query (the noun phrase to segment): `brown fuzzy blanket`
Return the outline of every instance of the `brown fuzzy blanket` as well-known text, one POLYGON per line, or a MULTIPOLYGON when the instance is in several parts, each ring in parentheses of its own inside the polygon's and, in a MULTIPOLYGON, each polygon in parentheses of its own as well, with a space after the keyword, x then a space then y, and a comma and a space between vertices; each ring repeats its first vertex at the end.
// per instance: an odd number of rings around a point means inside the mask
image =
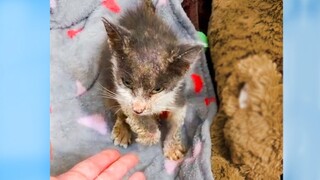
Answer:
POLYGON ((282 145, 283 147, 282 120, 282 58, 282 0, 214 0, 212 6, 212 12, 209 25, 208 34, 211 57, 214 65, 215 77, 220 104, 218 113, 215 117, 211 128, 212 148, 212 169, 215 179, 279 179, 282 173, 283 163, 282 145))

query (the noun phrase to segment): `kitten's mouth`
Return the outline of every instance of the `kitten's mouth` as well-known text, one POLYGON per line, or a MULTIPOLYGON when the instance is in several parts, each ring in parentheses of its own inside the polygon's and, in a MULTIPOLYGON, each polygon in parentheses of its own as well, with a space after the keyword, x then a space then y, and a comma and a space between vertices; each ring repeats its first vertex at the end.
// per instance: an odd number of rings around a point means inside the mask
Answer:
POLYGON ((137 116, 147 116, 151 115, 151 113, 145 112, 138 112, 138 113, 134 111, 132 112, 137 116))
POLYGON ((147 113, 143 113, 142 111, 142 113, 138 113, 134 112, 135 115, 140 116, 144 116, 149 115, 147 113))
POLYGON ((137 111, 133 110, 133 112, 137 115, 143 114, 143 112, 141 111, 137 111))

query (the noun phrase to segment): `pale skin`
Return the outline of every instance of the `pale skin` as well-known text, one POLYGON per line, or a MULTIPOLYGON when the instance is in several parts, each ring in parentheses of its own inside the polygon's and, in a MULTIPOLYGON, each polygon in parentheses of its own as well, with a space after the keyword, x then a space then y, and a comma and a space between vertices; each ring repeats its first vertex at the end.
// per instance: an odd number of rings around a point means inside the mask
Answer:
MULTIPOLYGON (((62 174, 56 177, 50 177, 50 180, 118 180, 123 179, 126 173, 136 165, 139 161, 136 155, 132 154, 128 154, 121 156, 121 154, 116 150, 109 149, 101 152, 81 162, 76 165, 71 169, 65 173, 62 174)), ((142 172, 135 172, 128 180, 145 180, 146 178, 142 172)))

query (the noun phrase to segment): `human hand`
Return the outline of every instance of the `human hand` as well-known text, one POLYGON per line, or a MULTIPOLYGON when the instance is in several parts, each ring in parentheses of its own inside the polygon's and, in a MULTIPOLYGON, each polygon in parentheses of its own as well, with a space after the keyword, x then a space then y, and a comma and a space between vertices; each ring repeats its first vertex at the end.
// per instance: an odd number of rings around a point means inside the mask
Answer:
MULTIPOLYGON (((109 149, 111 150, 106 150, 83 161, 74 166, 72 169, 67 172, 56 177, 51 177, 50 180, 108 180, 118 180, 122 179, 124 175, 138 163, 138 157, 132 154, 127 154, 122 156, 118 151, 109 149)), ((128 180, 145 180, 146 178, 142 172, 135 172, 128 180)))

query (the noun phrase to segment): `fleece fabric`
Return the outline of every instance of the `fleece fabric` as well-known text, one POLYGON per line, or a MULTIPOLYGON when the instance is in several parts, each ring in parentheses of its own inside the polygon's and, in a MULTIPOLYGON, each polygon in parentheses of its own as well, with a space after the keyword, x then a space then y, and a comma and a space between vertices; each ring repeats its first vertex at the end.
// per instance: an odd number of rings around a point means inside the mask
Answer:
MULTIPOLYGON (((188 112, 185 120, 183 134, 188 151, 185 157, 178 161, 172 161, 164 158, 162 148, 162 142, 152 146, 147 147, 134 142, 126 149, 114 145, 110 135, 114 122, 110 114, 103 105, 98 83, 96 83, 98 64, 102 45, 108 38, 102 22, 102 16, 115 23, 123 13, 128 9, 137 7, 142 1, 114 0, 55 0, 51 0, 50 5, 51 19, 50 17, 51 73, 50 81, 51 86, 50 103, 50 127, 53 158, 51 162, 51 175, 57 175, 66 171, 79 162, 105 149, 110 148, 118 149, 122 153, 133 152, 139 156, 140 160, 139 164, 127 174, 127 177, 135 171, 143 171, 148 179, 154 180, 159 179, 213 179, 210 160, 211 152, 210 126, 217 109, 214 90, 208 69, 204 52, 191 67, 185 78, 187 86, 184 91, 188 104, 188 112)), ((197 32, 183 10, 180 0, 153 0, 156 9, 156 13, 177 32, 182 41, 190 41, 199 42, 197 32)))

